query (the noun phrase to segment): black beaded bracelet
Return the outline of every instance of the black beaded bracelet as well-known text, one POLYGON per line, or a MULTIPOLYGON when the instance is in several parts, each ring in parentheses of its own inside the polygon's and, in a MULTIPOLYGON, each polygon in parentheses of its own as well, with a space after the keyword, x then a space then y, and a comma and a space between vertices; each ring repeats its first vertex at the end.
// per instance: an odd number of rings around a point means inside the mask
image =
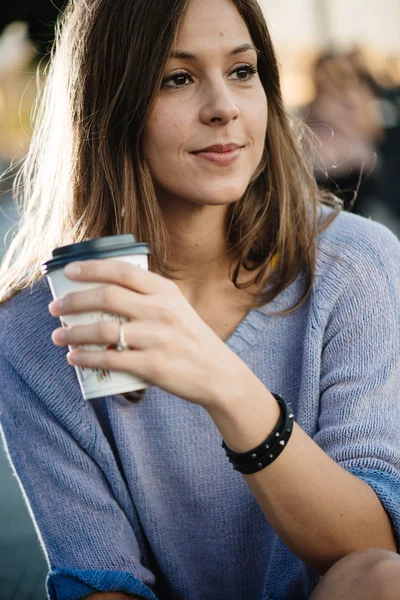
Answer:
POLYGON ((222 446, 225 450, 226 454, 234 469, 244 474, 251 474, 261 470, 270 464, 280 455, 287 443, 291 435, 293 428, 294 415, 291 405, 287 402, 278 394, 273 394, 280 407, 280 418, 275 428, 265 441, 253 450, 243 453, 236 453, 229 449, 223 440, 222 446))

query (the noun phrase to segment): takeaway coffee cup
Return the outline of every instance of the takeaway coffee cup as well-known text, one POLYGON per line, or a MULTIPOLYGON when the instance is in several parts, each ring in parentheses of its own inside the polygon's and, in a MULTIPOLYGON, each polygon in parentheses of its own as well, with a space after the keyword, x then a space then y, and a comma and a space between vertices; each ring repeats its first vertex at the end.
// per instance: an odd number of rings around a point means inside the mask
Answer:
MULTIPOLYGON (((96 259, 107 259, 111 258, 129 263, 146 270, 148 269, 148 257, 151 253, 146 243, 137 243, 134 235, 128 234, 100 238, 57 248, 52 251, 52 258, 41 265, 41 273, 47 276, 54 300, 67 294, 97 288, 104 284, 71 280, 64 275, 64 268, 69 262, 96 259)), ((74 366, 82 393, 85 400, 140 390, 149 387, 149 383, 131 374, 117 371, 100 370, 74 366)), ((103 321, 114 321, 118 323, 123 323, 129 320, 124 316, 107 312, 95 311, 91 312, 61 316, 60 320, 63 327, 70 327, 80 325, 88 325, 103 321)), ((97 351, 114 348, 116 346, 94 345, 83 345, 81 346, 69 346, 70 350, 80 348, 92 351, 97 351)))

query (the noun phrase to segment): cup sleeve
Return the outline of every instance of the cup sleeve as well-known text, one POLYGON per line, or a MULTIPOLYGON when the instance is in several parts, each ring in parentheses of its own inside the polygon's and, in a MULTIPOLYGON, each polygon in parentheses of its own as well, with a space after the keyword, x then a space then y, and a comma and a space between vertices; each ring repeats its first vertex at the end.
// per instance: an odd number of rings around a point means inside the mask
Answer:
MULTIPOLYGON (((89 447, 82 448, 76 431, 70 430, 26 383, 6 358, 0 354, 0 419, 4 445, 25 500, 49 566, 46 585, 50 600, 78 600, 98 591, 117 591, 135 595, 150 600, 158 600, 151 588, 155 583, 155 577, 150 567, 144 544, 139 535, 140 528, 134 508, 123 510, 122 505, 129 506, 129 502, 124 503, 123 493, 118 500, 112 492, 109 475, 105 475, 99 457, 91 455, 89 447)), ((121 476, 116 467, 115 477, 121 476)))
POLYGON ((400 247, 397 240, 386 256, 377 251, 363 256, 363 260, 354 263, 344 291, 338 299, 328 321, 321 359, 319 430, 314 439, 323 450, 341 466, 370 485, 380 500, 390 518, 397 540, 400 547, 400 429, 399 425, 400 405, 400 283, 398 261, 400 257, 400 247))

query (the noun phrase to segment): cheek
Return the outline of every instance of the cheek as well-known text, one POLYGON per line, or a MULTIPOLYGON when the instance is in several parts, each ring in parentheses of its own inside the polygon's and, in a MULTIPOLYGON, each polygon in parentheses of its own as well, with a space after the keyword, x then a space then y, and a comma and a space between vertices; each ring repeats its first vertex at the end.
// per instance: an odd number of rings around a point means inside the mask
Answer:
POLYGON ((254 126, 260 129, 260 135, 262 132, 266 133, 267 126, 268 120, 268 102, 263 89, 259 95, 254 101, 252 109, 252 113, 254 116, 254 126))
POLYGON ((144 150, 146 161, 152 177, 159 185, 168 187, 181 173, 181 160, 186 146, 185 141, 185 134, 188 130, 188 124, 183 122, 182 115, 174 111, 157 109, 153 111, 146 125, 144 132, 144 150))
POLYGON ((177 150, 182 144, 184 136, 185 127, 179 114, 169 111, 164 111, 158 110, 152 114, 145 129, 145 146, 149 154, 161 149, 170 151, 177 150))
POLYGON ((252 116, 251 126, 256 146, 260 152, 263 152, 267 130, 268 124, 268 105, 264 94, 258 101, 253 103, 251 112, 252 116))

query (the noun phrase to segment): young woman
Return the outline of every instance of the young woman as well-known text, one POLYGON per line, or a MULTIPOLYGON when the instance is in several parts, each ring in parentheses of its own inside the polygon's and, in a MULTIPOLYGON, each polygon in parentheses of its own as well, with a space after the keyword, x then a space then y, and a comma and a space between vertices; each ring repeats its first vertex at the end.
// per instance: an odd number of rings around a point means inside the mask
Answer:
POLYGON ((393 599, 398 595, 400 559, 396 552, 400 534, 400 411, 399 302, 400 242, 386 228, 343 211, 319 191, 282 104, 277 63, 262 13, 255 0, 75 0, 67 5, 52 58, 31 147, 15 186, 24 202, 20 226, 1 267, 0 354, 1 421, 7 447, 49 562, 48 590, 51 600, 143 598, 164 600, 393 599), (62 305, 54 303, 39 267, 55 247, 99 237, 132 232, 152 250, 149 273, 115 260, 83 261, 81 273, 69 277, 102 283, 101 292, 66 295, 62 305), (84 402, 71 364, 136 373, 151 384, 142 395, 118 395, 84 402), (123 328, 127 349, 65 354, 67 345, 116 344, 122 331, 114 324, 67 328, 62 340, 59 315, 105 309, 130 318, 123 328))

